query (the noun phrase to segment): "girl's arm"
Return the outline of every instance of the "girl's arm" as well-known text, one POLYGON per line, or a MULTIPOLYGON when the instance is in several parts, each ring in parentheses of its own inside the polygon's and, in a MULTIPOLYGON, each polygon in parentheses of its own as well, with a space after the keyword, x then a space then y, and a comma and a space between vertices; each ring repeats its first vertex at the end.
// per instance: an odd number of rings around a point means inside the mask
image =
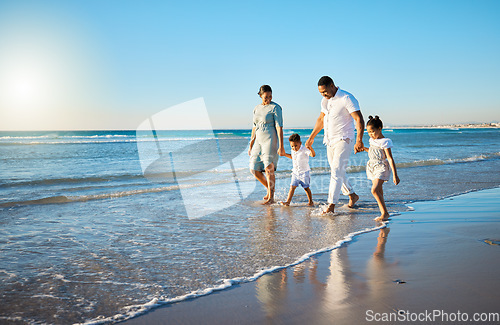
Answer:
POLYGON ((393 180, 395 185, 398 185, 400 181, 399 176, 398 178, 396 166, 393 158, 391 149, 389 148, 386 149, 384 149, 384 151, 388 160, 390 165, 393 172, 393 180))
POLYGON ((311 150, 310 151, 310 155, 311 157, 315 157, 316 155, 316 154, 313 148, 312 147, 307 149, 311 150))
POLYGON ((279 142, 278 153, 281 156, 285 156, 285 152, 283 138, 283 127, 279 127, 278 125, 277 130, 279 142))
POLYGON ((252 149, 256 138, 255 131, 256 131, 256 127, 253 127, 252 130, 251 134, 251 138, 249 146, 248 154, 250 157, 252 149))

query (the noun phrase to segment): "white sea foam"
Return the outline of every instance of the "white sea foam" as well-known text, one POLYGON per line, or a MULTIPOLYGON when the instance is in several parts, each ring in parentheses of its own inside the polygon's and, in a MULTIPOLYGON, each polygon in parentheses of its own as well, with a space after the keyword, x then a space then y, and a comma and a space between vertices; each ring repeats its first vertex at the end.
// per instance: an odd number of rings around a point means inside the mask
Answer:
POLYGON ((221 279, 221 284, 208 288, 196 290, 186 294, 172 298, 162 297, 155 298, 144 304, 139 304, 127 306, 123 308, 123 312, 110 317, 100 316, 96 318, 80 324, 88 325, 103 324, 130 319, 142 315, 155 308, 205 296, 215 292, 224 290, 236 285, 255 281, 263 276, 283 269, 292 267, 304 262, 316 255, 328 252, 341 247, 345 244, 353 240, 354 237, 366 233, 382 229, 386 227, 389 222, 385 222, 379 227, 369 228, 351 233, 346 236, 341 240, 337 241, 333 246, 327 247, 311 252, 305 254, 293 262, 289 264, 281 266, 276 266, 261 270, 257 272, 253 275, 248 277, 238 277, 230 279, 221 279))

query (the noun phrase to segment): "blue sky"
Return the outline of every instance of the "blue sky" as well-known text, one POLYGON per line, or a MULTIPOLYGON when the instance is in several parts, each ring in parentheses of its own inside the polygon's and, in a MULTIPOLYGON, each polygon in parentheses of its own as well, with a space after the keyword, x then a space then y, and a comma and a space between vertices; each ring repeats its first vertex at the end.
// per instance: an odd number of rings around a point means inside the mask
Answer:
POLYGON ((320 96, 317 90, 317 80, 323 75, 330 75, 338 86, 356 95, 364 115, 379 115, 386 125, 413 125, 470 122, 500 121, 500 1, 271 1, 267 2, 207 1, 0 1, 0 130, 134 129, 149 116, 168 108, 202 96, 214 128, 251 128, 252 108, 260 102, 256 92, 261 84, 273 86, 273 99, 283 107, 285 127, 312 127, 319 113, 320 96))

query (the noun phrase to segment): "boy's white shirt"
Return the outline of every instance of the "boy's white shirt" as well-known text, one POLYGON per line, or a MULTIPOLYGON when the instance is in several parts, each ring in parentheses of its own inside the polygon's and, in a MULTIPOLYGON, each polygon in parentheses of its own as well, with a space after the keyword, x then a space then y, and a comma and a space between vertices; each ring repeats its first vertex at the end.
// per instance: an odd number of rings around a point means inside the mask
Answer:
POLYGON ((301 145, 300 149, 297 151, 291 150, 292 161, 293 165, 292 173, 294 173, 298 175, 302 174, 308 171, 310 171, 309 163, 309 158, 311 151, 303 145, 301 145))

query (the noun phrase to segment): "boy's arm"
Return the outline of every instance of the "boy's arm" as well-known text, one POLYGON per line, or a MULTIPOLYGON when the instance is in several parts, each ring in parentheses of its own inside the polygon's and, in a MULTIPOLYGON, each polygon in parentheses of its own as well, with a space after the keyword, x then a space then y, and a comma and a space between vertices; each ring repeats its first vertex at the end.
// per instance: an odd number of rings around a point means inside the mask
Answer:
POLYGON ((395 185, 398 185, 400 181, 399 176, 398 178, 396 166, 393 158, 391 149, 389 148, 385 149, 384 150, 390 165, 393 172, 393 180, 395 185))
POLYGON ((284 155, 286 157, 292 159, 292 158, 291 154, 289 154, 285 152, 284 155))
POLYGON ((313 148, 312 147, 307 149, 311 150, 310 151, 310 155, 311 157, 315 157, 316 155, 316 154, 313 148))

